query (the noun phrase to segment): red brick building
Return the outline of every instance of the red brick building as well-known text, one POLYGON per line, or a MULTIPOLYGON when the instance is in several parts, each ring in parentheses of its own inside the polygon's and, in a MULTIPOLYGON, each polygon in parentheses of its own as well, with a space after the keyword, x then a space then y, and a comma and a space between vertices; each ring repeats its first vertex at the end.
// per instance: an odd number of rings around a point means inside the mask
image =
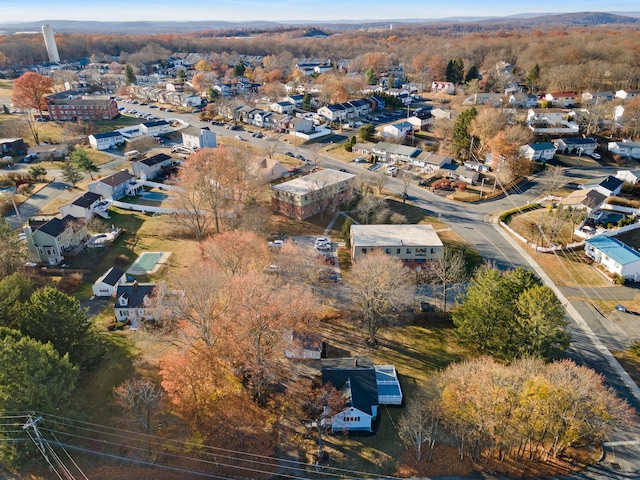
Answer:
POLYGON ((111 99, 82 98, 64 99, 47 98, 48 109, 51 120, 58 121, 74 121, 78 120, 91 121, 97 121, 113 119, 119 115, 117 104, 115 100, 111 99))

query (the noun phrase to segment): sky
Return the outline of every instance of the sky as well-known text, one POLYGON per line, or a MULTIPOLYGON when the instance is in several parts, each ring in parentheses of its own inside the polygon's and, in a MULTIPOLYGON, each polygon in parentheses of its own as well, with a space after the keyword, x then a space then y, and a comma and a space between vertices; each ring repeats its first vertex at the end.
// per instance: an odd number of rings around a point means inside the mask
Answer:
POLYGON ((51 20, 134 21, 146 20, 153 21, 191 21, 195 20, 230 21, 251 21, 256 20, 279 21, 301 20, 306 21, 418 19, 434 19, 452 17, 469 17, 504 16, 523 13, 606 12, 639 11, 640 7, 637 0, 567 0, 560 2, 553 0, 539 0, 535 2, 515 2, 511 0, 487 0, 483 2, 475 0, 405 0, 398 2, 387 0, 56 0, 0 0, 0 23, 51 20))

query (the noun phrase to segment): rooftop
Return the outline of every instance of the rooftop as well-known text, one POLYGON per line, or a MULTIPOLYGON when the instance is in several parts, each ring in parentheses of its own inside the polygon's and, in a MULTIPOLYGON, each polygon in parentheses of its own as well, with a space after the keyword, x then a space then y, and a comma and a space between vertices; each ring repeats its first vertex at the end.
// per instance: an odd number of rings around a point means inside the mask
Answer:
POLYGON ((352 245, 357 246, 379 248, 402 245, 405 246, 444 246, 432 225, 351 225, 352 245))
POLYGON ((592 246, 618 263, 624 265, 640 261, 640 253, 616 238, 603 235, 599 235, 585 241, 586 243, 592 246))
POLYGON ((273 186, 272 189, 281 191, 297 195, 303 195, 336 184, 353 179, 356 175, 332 169, 325 169, 273 186))

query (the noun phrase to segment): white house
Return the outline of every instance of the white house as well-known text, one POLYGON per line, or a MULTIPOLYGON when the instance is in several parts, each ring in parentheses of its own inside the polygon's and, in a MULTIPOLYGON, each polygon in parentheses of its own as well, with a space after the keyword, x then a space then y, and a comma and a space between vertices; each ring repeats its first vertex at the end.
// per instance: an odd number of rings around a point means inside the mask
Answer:
POLYGON ((537 143, 533 143, 526 145, 520 146, 520 155, 524 158, 534 161, 540 161, 544 162, 553 159, 557 149, 553 143, 549 142, 539 142, 537 143))
POLYGON ((396 138, 402 138, 406 137, 408 133, 409 133, 413 130, 413 126, 410 122, 405 121, 385 126, 383 130, 384 134, 396 138))
POLYGON ((559 107, 563 108, 574 107, 576 99, 576 94, 573 92, 554 92, 552 93, 547 93, 545 96, 545 100, 551 102, 554 107, 559 107))
POLYGON ((359 431, 373 432, 379 405, 401 405, 403 396, 395 369, 392 365, 373 365, 370 359, 363 357, 349 358, 325 359, 322 362, 322 385, 330 384, 342 393, 345 400, 344 409, 325 421, 325 425, 331 427, 332 432, 359 431))
POLYGON ((402 260, 407 264, 412 265, 421 264, 439 257, 443 253, 444 247, 433 226, 429 225, 352 225, 350 232, 352 258, 356 261, 375 250, 379 250, 386 254, 402 260))
POLYGON ((581 96, 582 102, 584 105, 593 104, 601 104, 613 100, 615 96, 615 93, 611 91, 601 91, 599 92, 583 92, 581 96))
POLYGON ((620 275, 627 279, 635 282, 640 280, 640 253, 617 238, 612 236, 598 235, 585 241, 585 254, 606 268, 610 273, 620 275))
POLYGON ((124 169, 111 175, 92 182, 87 185, 89 191, 100 195, 104 198, 110 200, 117 200, 127 195, 136 195, 143 186, 137 182, 135 176, 124 169))
POLYGON ((630 100, 636 98, 640 95, 640 91, 633 91, 619 90, 615 92, 615 98, 619 98, 625 100, 630 100))
POLYGON ((123 134, 117 131, 109 132, 89 135, 89 142, 92 147, 98 150, 106 150, 111 148, 116 147, 124 142, 123 134))
POLYGON ((103 203, 101 195, 91 192, 85 192, 85 193, 70 203, 60 207, 60 211, 63 216, 71 215, 72 217, 79 218, 84 218, 88 220, 92 219, 95 213, 98 212, 102 217, 106 216, 102 213, 107 209, 105 208, 101 209, 100 207, 103 203))
POLYGON ((140 130, 143 134, 147 135, 156 136, 165 134, 169 132, 171 124, 165 120, 158 120, 156 121, 145 122, 140 125, 140 130))
POLYGON ((210 131, 208 127, 199 128, 191 126, 181 130, 182 140, 184 146, 193 150, 204 148, 217 148, 217 137, 215 132, 210 131))
POLYGON ((592 138, 583 138, 576 137, 572 138, 560 138, 552 141, 559 152, 569 154, 592 155, 595 151, 598 145, 596 140, 592 138))
POLYGON ((608 142, 608 148, 611 153, 635 159, 637 160, 640 159, 640 142, 608 142))
POLYGON ((286 167, 276 160, 266 158, 262 158, 257 161, 255 165, 255 173, 257 177, 264 181, 269 182, 280 179, 288 173, 288 169, 286 167))
POLYGON ((115 294, 118 286, 124 284, 127 280, 126 273, 118 268, 113 267, 108 270, 95 281, 92 287, 93 294, 97 297, 110 297, 115 294))
POLYGON ((294 104, 288 101, 279 101, 281 102, 276 102, 272 103, 269 107, 271 111, 282 114, 287 114, 291 112, 295 107, 294 104))
POLYGON ((122 322, 136 320, 158 320, 158 311, 154 306, 152 300, 156 284, 148 283, 139 283, 135 281, 132 283, 121 284, 116 287, 115 301, 114 306, 116 320, 122 322))
POLYGON ((444 93, 452 95, 455 93, 455 84, 451 82, 443 82, 433 81, 430 89, 434 92, 444 93))
POLYGON ((615 177, 627 183, 634 184, 638 184, 640 181, 640 169, 634 169, 630 170, 618 170, 615 177))
POLYGON ((313 125, 313 121, 307 118, 293 118, 289 123, 289 130, 292 132, 308 133, 313 131, 314 127, 313 125))
POLYGON ((593 189, 599 192, 607 197, 616 195, 620 194, 624 182, 620 179, 613 176, 608 176, 602 179, 596 179, 585 184, 579 185, 578 189, 588 190, 593 189))
POLYGON ((449 157, 440 155, 432 152, 420 152, 418 155, 410 160, 409 163, 417 165, 422 167, 426 170, 430 172, 436 172, 445 165, 451 164, 453 160, 449 157))

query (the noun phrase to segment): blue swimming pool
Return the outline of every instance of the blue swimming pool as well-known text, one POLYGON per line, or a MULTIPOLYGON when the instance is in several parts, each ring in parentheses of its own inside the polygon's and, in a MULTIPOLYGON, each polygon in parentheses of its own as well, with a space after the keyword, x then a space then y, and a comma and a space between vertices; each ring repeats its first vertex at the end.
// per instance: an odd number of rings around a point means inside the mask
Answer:
POLYGON ((146 200, 162 202, 168 198, 170 196, 164 193, 150 192, 145 192, 140 195, 146 200))
POLYGON ((617 225, 620 220, 625 218, 626 215, 615 212, 605 211, 601 216, 598 221, 600 223, 604 225, 611 224, 617 225))

